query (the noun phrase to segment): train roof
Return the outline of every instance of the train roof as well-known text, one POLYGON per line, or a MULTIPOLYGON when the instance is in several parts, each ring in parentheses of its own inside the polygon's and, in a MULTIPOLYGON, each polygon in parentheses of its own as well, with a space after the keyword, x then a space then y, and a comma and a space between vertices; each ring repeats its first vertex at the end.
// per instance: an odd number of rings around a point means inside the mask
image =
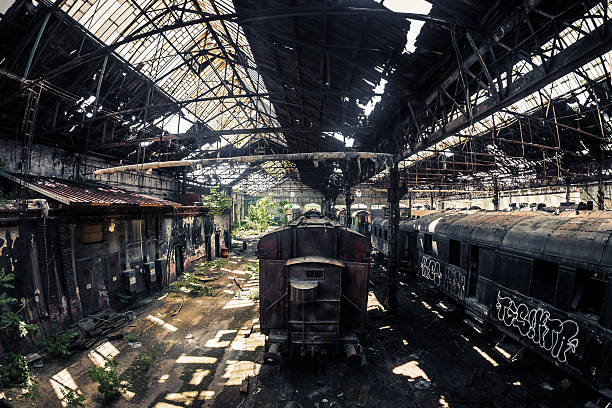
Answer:
POLYGON ((546 213, 533 212, 464 211, 460 213, 431 215, 403 223, 403 229, 414 229, 426 232, 445 235, 452 239, 474 242, 521 252, 527 252, 533 254, 567 258, 582 262, 612 264, 612 217, 561 217, 546 213))

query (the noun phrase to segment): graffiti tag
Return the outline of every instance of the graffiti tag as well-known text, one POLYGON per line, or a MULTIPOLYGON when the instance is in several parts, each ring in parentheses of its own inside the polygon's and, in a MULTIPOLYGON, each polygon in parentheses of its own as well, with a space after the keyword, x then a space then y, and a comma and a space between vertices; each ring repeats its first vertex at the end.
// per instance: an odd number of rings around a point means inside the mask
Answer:
POLYGON ((465 271, 458 267, 453 265, 447 265, 445 268, 443 274, 441 271, 440 262, 434 258, 424 255, 423 254, 421 261, 421 276, 431 281, 438 287, 442 286, 442 289, 446 292, 460 299, 464 299, 466 291, 466 275, 465 271))
POLYGON ((562 321, 558 319, 551 318, 549 312, 541 308, 531 309, 526 305, 522 303, 515 303, 510 297, 502 297, 498 290, 496 306, 498 312, 497 316, 499 320, 503 321, 506 326, 517 328, 521 336, 527 337, 542 348, 550 352, 553 358, 557 359, 561 363, 566 362, 566 355, 568 351, 575 353, 578 345, 577 335, 579 330, 578 324, 572 320, 568 320, 562 321))
POLYGON ((445 269, 444 278, 444 291, 460 299, 465 299, 466 285, 466 275, 465 271, 458 267, 454 265, 447 265, 445 269))
POLYGON ((440 270, 440 263, 436 259, 423 255, 421 262, 421 275, 425 278, 429 280, 433 281, 436 286, 440 286, 441 281, 442 277, 440 270))

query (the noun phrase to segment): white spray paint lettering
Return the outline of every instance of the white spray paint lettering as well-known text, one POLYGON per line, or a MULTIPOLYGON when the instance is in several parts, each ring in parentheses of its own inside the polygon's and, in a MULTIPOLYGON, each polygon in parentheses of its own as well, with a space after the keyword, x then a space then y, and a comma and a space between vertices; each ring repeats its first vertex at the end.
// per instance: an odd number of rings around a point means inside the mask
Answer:
POLYGON ((575 353, 578 345, 577 335, 579 330, 578 324, 572 320, 568 320, 562 321, 558 319, 551 318, 549 312, 541 308, 531 309, 526 305, 522 303, 516 303, 511 298, 502 296, 498 290, 496 306, 498 312, 497 316, 507 327, 516 327, 521 335, 529 338, 543 349, 550 351, 552 357, 562 363, 566 362, 567 356, 567 352, 575 353))
POLYGON ((444 291, 460 299, 465 299, 466 285, 466 272, 460 268, 454 265, 447 265, 445 269, 444 278, 444 291))
POLYGON ((440 270, 440 263, 436 259, 423 255, 421 262, 421 275, 425 278, 429 280, 433 281, 436 286, 440 286, 442 276, 440 270))
POLYGON ((424 255, 423 254, 421 262, 421 276, 433 282, 436 286, 440 287, 441 286, 444 291, 460 299, 464 299, 466 291, 466 272, 457 266, 451 265, 447 265, 444 270, 444 273, 441 272, 440 262, 434 258, 424 255))

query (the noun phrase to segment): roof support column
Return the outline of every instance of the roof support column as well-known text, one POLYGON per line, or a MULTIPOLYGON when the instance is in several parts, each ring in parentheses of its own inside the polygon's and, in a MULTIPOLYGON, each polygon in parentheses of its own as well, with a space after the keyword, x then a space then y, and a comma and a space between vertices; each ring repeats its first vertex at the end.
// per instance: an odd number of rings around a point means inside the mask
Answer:
POLYGON ((352 194, 351 195, 350 185, 347 184, 345 194, 346 214, 345 221, 345 225, 350 228, 351 222, 351 205, 354 201, 354 198, 352 194))
POLYGON ((402 197, 407 191, 406 187, 400 187, 400 178, 398 166, 398 162, 396 160, 390 170, 388 200, 390 210, 389 219, 389 230, 390 234, 389 239, 388 276, 388 281, 385 302, 385 307, 389 313, 395 313, 397 309, 397 294, 400 242, 399 226, 400 212, 399 202, 402 197))
POLYGON ((497 178, 494 178, 493 181, 494 195, 493 200, 494 210, 498 211, 499 209, 499 191, 498 182, 497 178))
POLYGON ((600 160, 598 168, 598 187, 597 200, 598 210, 602 210, 601 211, 605 210, 604 184, 603 181, 604 181, 603 174, 603 151, 602 154, 602 160, 600 160))

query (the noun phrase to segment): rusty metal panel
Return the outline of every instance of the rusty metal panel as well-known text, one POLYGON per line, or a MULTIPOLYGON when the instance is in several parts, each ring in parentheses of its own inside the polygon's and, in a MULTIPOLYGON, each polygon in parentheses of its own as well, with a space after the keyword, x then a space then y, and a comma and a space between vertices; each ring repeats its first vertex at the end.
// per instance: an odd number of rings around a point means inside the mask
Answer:
POLYGON ((295 246, 296 251, 293 257, 310 256, 321 256, 331 258, 336 258, 336 233, 334 228, 328 228, 310 227, 306 228, 302 227, 295 228, 297 246, 295 246))
POLYGON ((77 278, 79 291, 79 295, 84 314, 87 315, 94 314, 100 310, 100 306, 98 300, 98 294, 95 285, 96 274, 94 268, 94 262, 92 258, 86 258, 82 259, 77 259, 76 262, 77 278))
POLYGON ((268 333, 270 329, 276 328, 281 329, 286 328, 286 295, 287 287, 286 274, 284 268, 285 260, 274 260, 260 259, 260 319, 261 329, 264 334, 268 333))
POLYGON ((347 268, 343 270, 342 287, 342 297, 341 310, 342 332, 353 331, 359 334, 364 333, 367 314, 368 281, 370 265, 366 263, 347 262, 347 268))
MULTIPOLYGON (((27 186, 34 191, 67 205, 100 205, 104 206, 109 205, 131 205, 157 207, 180 207, 180 204, 147 195, 130 192, 126 190, 116 188, 97 186, 90 186, 84 187, 75 185, 63 180, 47 177, 28 175, 27 186)), ((24 184, 25 182, 17 175, 5 173, 6 176, 17 183, 24 184)))

